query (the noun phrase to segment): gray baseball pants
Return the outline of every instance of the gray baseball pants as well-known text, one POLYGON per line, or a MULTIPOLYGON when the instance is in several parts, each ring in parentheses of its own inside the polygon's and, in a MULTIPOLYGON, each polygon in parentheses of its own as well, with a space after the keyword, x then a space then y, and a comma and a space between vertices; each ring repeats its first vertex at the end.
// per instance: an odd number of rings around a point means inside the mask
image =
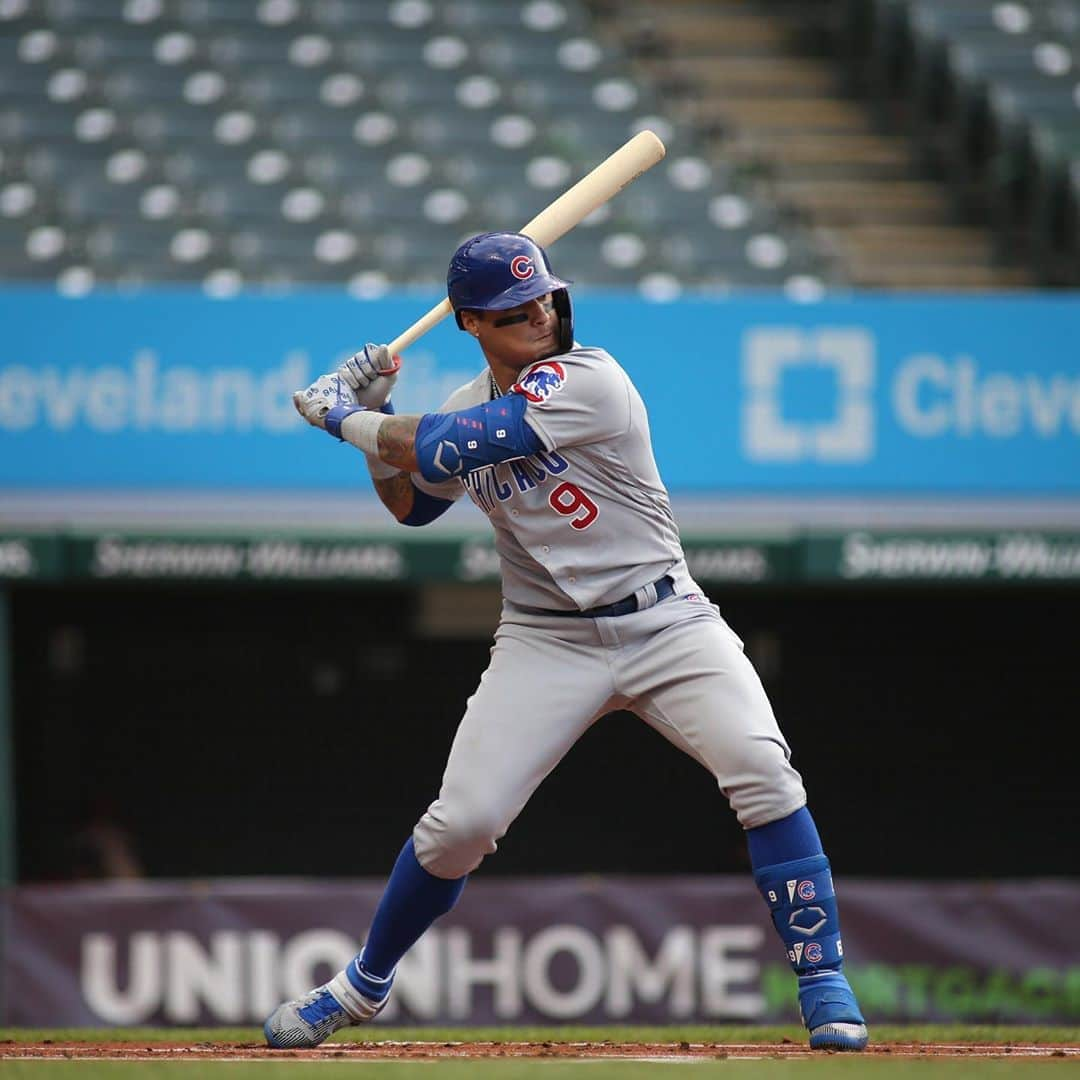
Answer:
POLYGON ((590 726, 603 715, 617 709, 630 710, 710 771, 745 829, 783 818, 806 804, 805 790, 764 690, 737 637, 714 606, 699 594, 677 595, 636 613, 598 619, 529 614, 506 601, 487 670, 468 703, 450 752, 439 795, 413 830, 415 850, 420 864, 435 876, 453 880, 471 872, 491 853, 538 786, 590 726))

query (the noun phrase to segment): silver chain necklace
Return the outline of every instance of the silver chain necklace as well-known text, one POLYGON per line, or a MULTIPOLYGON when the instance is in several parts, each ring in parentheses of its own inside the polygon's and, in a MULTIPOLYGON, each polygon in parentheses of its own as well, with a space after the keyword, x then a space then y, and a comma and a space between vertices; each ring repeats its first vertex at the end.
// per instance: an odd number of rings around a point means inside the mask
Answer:
POLYGON ((502 395, 494 376, 493 372, 489 369, 489 377, 491 396, 491 400, 495 400, 502 395))

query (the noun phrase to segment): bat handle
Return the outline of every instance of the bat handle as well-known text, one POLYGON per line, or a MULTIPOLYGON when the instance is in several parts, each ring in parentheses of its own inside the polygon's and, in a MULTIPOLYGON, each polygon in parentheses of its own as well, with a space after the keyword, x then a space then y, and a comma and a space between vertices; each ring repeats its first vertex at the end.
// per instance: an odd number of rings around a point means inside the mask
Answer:
POLYGON ((400 335, 388 344, 388 348, 392 356, 397 357, 399 353, 440 322, 451 313, 452 307, 448 298, 442 301, 400 335))

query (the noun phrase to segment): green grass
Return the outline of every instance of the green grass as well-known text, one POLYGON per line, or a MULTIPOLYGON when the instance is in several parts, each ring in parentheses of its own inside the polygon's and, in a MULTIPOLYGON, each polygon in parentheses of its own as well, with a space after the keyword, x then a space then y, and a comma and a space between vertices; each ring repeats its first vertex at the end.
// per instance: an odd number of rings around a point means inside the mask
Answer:
MULTIPOLYGON (((513 1042, 623 1042, 759 1044, 805 1043, 805 1031, 796 1025, 780 1026, 716 1025, 644 1027, 619 1026, 569 1027, 452 1028, 375 1026, 345 1029, 334 1035, 334 1041, 513 1042)), ((920 1025, 871 1025, 871 1036, 874 1043, 911 1042, 958 1044, 1036 1043, 1050 1045, 1080 1045, 1080 1027, 1054 1026, 920 1025)), ((50 1039, 56 1042, 159 1042, 262 1043, 262 1030, 256 1027, 216 1028, 0 1028, 0 1039, 24 1043, 50 1039)))

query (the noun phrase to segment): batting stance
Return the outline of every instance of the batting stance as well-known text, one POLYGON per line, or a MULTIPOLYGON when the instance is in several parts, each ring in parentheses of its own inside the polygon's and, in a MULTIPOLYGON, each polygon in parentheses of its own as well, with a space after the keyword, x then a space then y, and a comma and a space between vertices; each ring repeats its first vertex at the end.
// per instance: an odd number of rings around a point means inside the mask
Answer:
POLYGON ((371 345, 295 397, 306 420, 365 452, 377 492, 397 520, 412 527, 430 523, 465 492, 491 520, 501 564, 504 603, 489 666, 468 703, 452 746, 438 796, 420 819, 394 866, 361 953, 329 982, 277 1008, 264 1025, 272 1047, 315 1046, 343 1026, 370 1020, 385 1006, 399 960, 436 919, 453 908, 469 875, 496 847, 537 787, 595 720, 614 709, 630 710, 712 773, 746 831, 754 875, 796 975, 801 1012, 813 1048, 862 1050, 868 1030, 842 969, 843 953, 833 881, 803 787, 762 686, 734 633, 689 574, 669 500, 655 464, 645 406, 627 374, 607 352, 575 343, 568 283, 553 274, 545 251, 521 233, 486 233, 466 241, 451 258, 447 288, 459 327, 476 338, 488 365, 433 414, 398 417, 388 401, 398 366, 385 347, 371 345))

